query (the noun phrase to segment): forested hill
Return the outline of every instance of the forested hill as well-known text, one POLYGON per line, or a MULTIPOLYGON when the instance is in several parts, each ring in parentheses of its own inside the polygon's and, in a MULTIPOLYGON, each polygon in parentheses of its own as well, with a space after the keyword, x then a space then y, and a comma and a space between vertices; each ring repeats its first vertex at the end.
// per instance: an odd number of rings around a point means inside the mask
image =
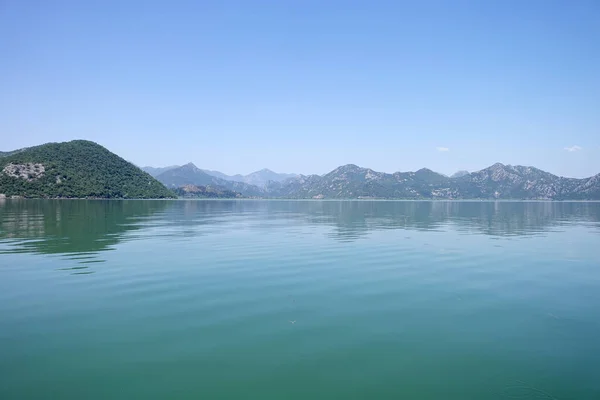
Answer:
POLYGON ((147 173, 96 143, 83 140, 76 140, 68 142, 51 143, 11 152, 0 157, 0 195, 11 196, 20 196, 28 198, 168 198, 175 197, 173 193, 147 173))

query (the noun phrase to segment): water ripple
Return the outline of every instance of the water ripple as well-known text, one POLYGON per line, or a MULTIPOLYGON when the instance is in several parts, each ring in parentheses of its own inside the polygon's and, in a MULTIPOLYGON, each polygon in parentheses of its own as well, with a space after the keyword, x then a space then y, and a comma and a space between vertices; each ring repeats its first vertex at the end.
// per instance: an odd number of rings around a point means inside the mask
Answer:
POLYGON ((3 344, 0 371, 6 384, 0 387, 1 398, 24 398, 50 392, 61 398, 96 398, 172 396, 165 388, 212 397, 244 398, 250 393, 265 393, 264 398, 461 398, 493 399, 506 395, 536 396, 540 389, 559 398, 599 398, 600 390, 594 367, 600 355, 598 310, 600 306, 599 241, 600 203, 438 202, 184 201, 131 202, 6 201, 0 207, 0 338, 3 344))

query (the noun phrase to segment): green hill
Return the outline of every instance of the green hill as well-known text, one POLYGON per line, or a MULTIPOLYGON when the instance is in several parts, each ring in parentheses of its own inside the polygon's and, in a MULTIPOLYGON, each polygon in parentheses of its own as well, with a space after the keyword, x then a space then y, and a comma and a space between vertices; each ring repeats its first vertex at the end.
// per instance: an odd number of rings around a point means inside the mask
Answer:
POLYGON ((93 142, 82 140, 60 143, 50 143, 13 152, 0 158, 0 194, 8 196, 22 196, 28 198, 169 198, 175 197, 173 193, 147 173, 101 146, 93 142))

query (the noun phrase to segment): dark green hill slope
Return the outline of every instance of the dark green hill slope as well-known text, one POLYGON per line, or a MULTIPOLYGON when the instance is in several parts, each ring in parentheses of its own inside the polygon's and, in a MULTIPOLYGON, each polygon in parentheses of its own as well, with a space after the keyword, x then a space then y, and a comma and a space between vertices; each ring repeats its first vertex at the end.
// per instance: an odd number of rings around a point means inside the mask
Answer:
POLYGON ((60 143, 50 143, 25 149, 0 158, 0 194, 8 196, 22 196, 28 198, 83 198, 87 197, 98 198, 168 198, 175 197, 173 193, 147 173, 96 143, 82 140, 60 143))

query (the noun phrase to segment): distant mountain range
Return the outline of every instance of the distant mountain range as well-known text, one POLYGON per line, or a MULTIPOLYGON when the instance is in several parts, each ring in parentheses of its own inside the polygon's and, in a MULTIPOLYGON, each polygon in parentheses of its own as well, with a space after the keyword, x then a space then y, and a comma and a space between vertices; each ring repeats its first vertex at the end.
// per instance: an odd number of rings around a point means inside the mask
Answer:
POLYGON ((338 199, 367 198, 398 199, 501 199, 600 200, 600 174, 588 178, 580 179, 560 177, 532 167, 506 165, 497 163, 480 171, 473 172, 461 171, 449 177, 424 168, 414 172, 398 172, 391 174, 376 171, 351 164, 339 167, 324 175, 300 175, 277 181, 271 180, 261 186, 229 180, 210 174, 190 163, 178 168, 171 169, 157 176, 157 179, 167 186, 173 188, 185 185, 215 186, 250 197, 338 199))
MULTIPOLYGON (((298 174, 277 173, 268 169, 264 169, 245 175, 238 174, 234 175, 228 175, 218 171, 208 170, 204 169, 200 170, 208 175, 227 181, 230 181, 244 183, 261 187, 272 181, 275 182, 281 182, 290 178, 297 177, 298 174)), ((191 162, 183 166, 173 166, 154 168, 156 167, 142 167, 143 170, 155 177, 157 177, 163 173, 177 168, 193 166, 196 168, 191 162)))
POLYGON ((142 170, 148 173, 152 176, 155 177, 166 171, 180 167, 177 165, 172 165, 174 166, 160 167, 153 167, 147 166, 145 167, 141 167, 142 170))
POLYGON ((265 195, 265 188, 241 182, 223 179, 209 174, 192 163, 189 163, 182 166, 168 170, 156 176, 156 179, 168 187, 172 189, 188 185, 199 186, 209 186, 218 187, 224 190, 241 193, 245 196, 250 197, 260 197, 265 195))
POLYGON ((233 198, 244 197, 310 199, 358 199, 362 198, 395 199, 508 199, 583 200, 600 200, 600 174, 582 179, 560 177, 533 167, 505 165, 498 163, 476 172, 460 171, 449 177, 425 168, 412 172, 383 173, 351 164, 341 166, 324 175, 307 175, 279 174, 266 169, 245 176, 239 175, 230 176, 214 171, 203 170, 191 163, 185 165, 160 168, 144 167, 147 173, 96 143, 83 140, 61 143, 53 143, 7 152, 0 153, 0 197, 83 198, 155 198, 186 197, 218 197, 233 198), (157 174, 155 180, 149 173, 157 174))
POLYGON ((246 175, 241 175, 239 174, 230 176, 217 171, 203 170, 208 174, 226 180, 241 182, 258 186, 263 186, 270 182, 281 182, 298 176, 298 174, 278 173, 266 168, 246 175))
POLYGON ((460 170, 450 176, 452 178, 459 178, 469 174, 469 171, 464 170, 460 170))
POLYGON ((217 187, 207 186, 185 185, 186 186, 179 187, 173 190, 178 197, 185 198, 240 198, 243 196, 239 193, 217 187))

